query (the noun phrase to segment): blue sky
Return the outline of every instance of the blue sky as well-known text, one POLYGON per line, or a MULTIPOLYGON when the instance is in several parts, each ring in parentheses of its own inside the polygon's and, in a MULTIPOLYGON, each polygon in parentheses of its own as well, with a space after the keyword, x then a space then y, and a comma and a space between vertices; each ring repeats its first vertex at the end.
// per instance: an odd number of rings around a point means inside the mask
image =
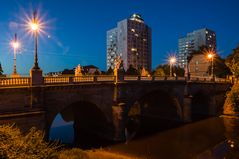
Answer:
POLYGON ((47 23, 46 34, 41 35, 39 42, 39 64, 45 73, 52 71, 59 71, 65 68, 73 68, 79 64, 83 65, 94 64, 104 71, 106 68, 106 31, 116 26, 117 21, 127 18, 133 13, 137 13, 141 14, 145 21, 152 29, 152 57, 153 69, 159 64, 165 63, 168 55, 177 51, 177 44, 178 38, 184 36, 188 32, 205 27, 216 31, 217 37, 217 51, 224 57, 230 53, 239 43, 239 21, 238 17, 239 13, 239 0, 200 0, 195 1, 189 0, 32 0, 1 0, 0 5, 0 60, 5 73, 11 74, 13 67, 13 56, 11 48, 9 46, 9 42, 15 32, 17 32, 22 44, 21 53, 17 55, 17 69, 20 74, 28 74, 30 69, 33 65, 33 38, 24 31, 23 20, 25 16, 24 12, 30 14, 33 8, 40 8, 40 12, 47 23))

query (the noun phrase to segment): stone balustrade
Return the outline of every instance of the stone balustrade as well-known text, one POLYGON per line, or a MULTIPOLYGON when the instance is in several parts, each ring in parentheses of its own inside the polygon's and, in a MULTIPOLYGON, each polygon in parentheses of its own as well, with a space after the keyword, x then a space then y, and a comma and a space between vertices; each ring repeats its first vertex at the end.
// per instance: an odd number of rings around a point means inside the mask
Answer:
MULTIPOLYGON (((67 84, 73 84, 91 82, 114 82, 116 81, 116 77, 111 75, 100 75, 96 76, 63 76, 51 77, 49 76, 43 77, 44 81, 44 85, 67 84)), ((184 77, 179 77, 159 76, 133 76, 125 75, 123 79, 125 80, 121 81, 117 81, 120 82, 141 81, 184 81, 188 80, 184 77)), ((31 84, 31 78, 29 77, 10 78, 8 77, 1 77, 0 80, 0 87, 21 86, 30 86, 31 84)), ((220 83, 221 82, 225 82, 229 83, 233 81, 231 81, 227 79, 221 78, 214 78, 213 81, 211 77, 207 77, 191 76, 189 81, 196 82, 216 82, 220 83)))
POLYGON ((30 84, 30 77, 21 77, 13 78, 5 77, 1 77, 0 80, 0 87, 16 86, 29 86, 30 84))

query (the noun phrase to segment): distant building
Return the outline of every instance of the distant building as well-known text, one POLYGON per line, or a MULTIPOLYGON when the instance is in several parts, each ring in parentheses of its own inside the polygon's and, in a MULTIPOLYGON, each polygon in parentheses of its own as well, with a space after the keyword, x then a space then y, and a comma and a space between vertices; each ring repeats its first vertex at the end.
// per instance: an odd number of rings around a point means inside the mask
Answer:
POLYGON ((191 76, 209 76, 208 69, 211 64, 210 62, 205 55, 206 54, 194 54, 189 62, 189 72, 191 76))
POLYGON ((178 42, 178 64, 181 68, 185 68, 187 65, 187 58, 194 50, 198 50, 200 46, 205 46, 210 49, 216 50, 216 33, 213 31, 206 28, 202 28, 204 29, 200 29, 187 34, 188 35, 184 37, 179 39, 178 42))
POLYGON ((88 66, 83 66, 83 70, 84 74, 91 75, 97 74, 101 74, 101 72, 99 68, 93 65, 86 65, 88 66))
POLYGON ((114 61, 117 56, 117 54, 120 56, 123 61, 123 65, 125 70, 127 70, 131 64, 134 68, 144 68, 149 71, 151 71, 151 28, 145 24, 144 20, 142 18, 139 14, 133 14, 130 18, 126 19, 123 20, 117 23, 117 27, 108 31, 107 32, 107 69, 111 68, 114 69, 115 65, 114 66, 114 61))

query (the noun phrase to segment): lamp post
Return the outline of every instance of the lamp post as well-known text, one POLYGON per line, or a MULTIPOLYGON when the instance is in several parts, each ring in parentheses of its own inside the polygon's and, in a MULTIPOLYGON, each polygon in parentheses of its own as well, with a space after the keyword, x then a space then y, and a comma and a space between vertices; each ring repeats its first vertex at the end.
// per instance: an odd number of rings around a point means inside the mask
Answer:
POLYGON ((176 62, 176 57, 171 57, 169 58, 170 70, 170 76, 173 77, 173 70, 172 72, 173 66, 176 62))
POLYGON ((43 80, 42 70, 40 68, 38 64, 38 35, 41 30, 41 25, 40 25, 38 20, 37 17, 37 13, 38 12, 34 11, 32 20, 28 23, 28 25, 29 29, 33 32, 34 36, 34 65, 30 71, 31 83, 31 85, 39 85, 43 84, 44 81, 43 80))
POLYGON ((35 10, 33 14, 33 19, 31 23, 29 24, 32 31, 33 31, 34 35, 34 64, 33 69, 40 69, 38 63, 38 32, 40 28, 39 29, 39 25, 37 19, 37 13, 35 10))
POLYGON ((211 51, 207 56, 208 59, 211 60, 211 74, 212 80, 214 77, 214 65, 213 67, 214 62, 213 64, 214 55, 211 51))
POLYGON ((17 75, 16 62, 16 58, 17 50, 20 46, 20 44, 17 39, 17 35, 15 32, 14 39, 11 43, 12 49, 13 47, 14 56, 13 61, 14 59, 14 68, 13 72, 12 77, 19 77, 18 73, 17 75))

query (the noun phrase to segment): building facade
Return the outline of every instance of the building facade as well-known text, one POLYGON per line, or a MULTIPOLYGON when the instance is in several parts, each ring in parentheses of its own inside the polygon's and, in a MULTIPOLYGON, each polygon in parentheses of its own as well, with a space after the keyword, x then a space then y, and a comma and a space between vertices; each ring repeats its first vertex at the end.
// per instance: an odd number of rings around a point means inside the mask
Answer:
POLYGON ((147 25, 145 23, 141 16, 138 14, 133 14, 130 18, 126 19, 123 20, 117 23, 117 27, 108 31, 107 32, 107 69, 112 68, 113 70, 115 66, 114 63, 115 58, 119 55, 123 61, 123 65, 125 70, 127 70, 131 64, 135 69, 144 68, 148 71, 151 71, 151 65, 152 61, 151 56, 152 56, 151 35, 151 28, 147 25))
POLYGON ((206 54, 194 54, 189 62, 188 66, 190 75, 191 75, 191 77, 195 76, 206 77, 204 76, 209 76, 209 74, 208 69, 210 65, 211 67, 211 61, 204 55, 206 54))
POLYGON ((204 29, 200 29, 187 34, 188 35, 184 37, 179 39, 178 42, 178 64, 181 68, 185 68, 187 66, 188 60, 187 62, 187 58, 194 50, 198 50, 200 46, 205 46, 210 49, 215 50, 216 50, 216 33, 213 31, 206 28, 202 28, 204 29))

